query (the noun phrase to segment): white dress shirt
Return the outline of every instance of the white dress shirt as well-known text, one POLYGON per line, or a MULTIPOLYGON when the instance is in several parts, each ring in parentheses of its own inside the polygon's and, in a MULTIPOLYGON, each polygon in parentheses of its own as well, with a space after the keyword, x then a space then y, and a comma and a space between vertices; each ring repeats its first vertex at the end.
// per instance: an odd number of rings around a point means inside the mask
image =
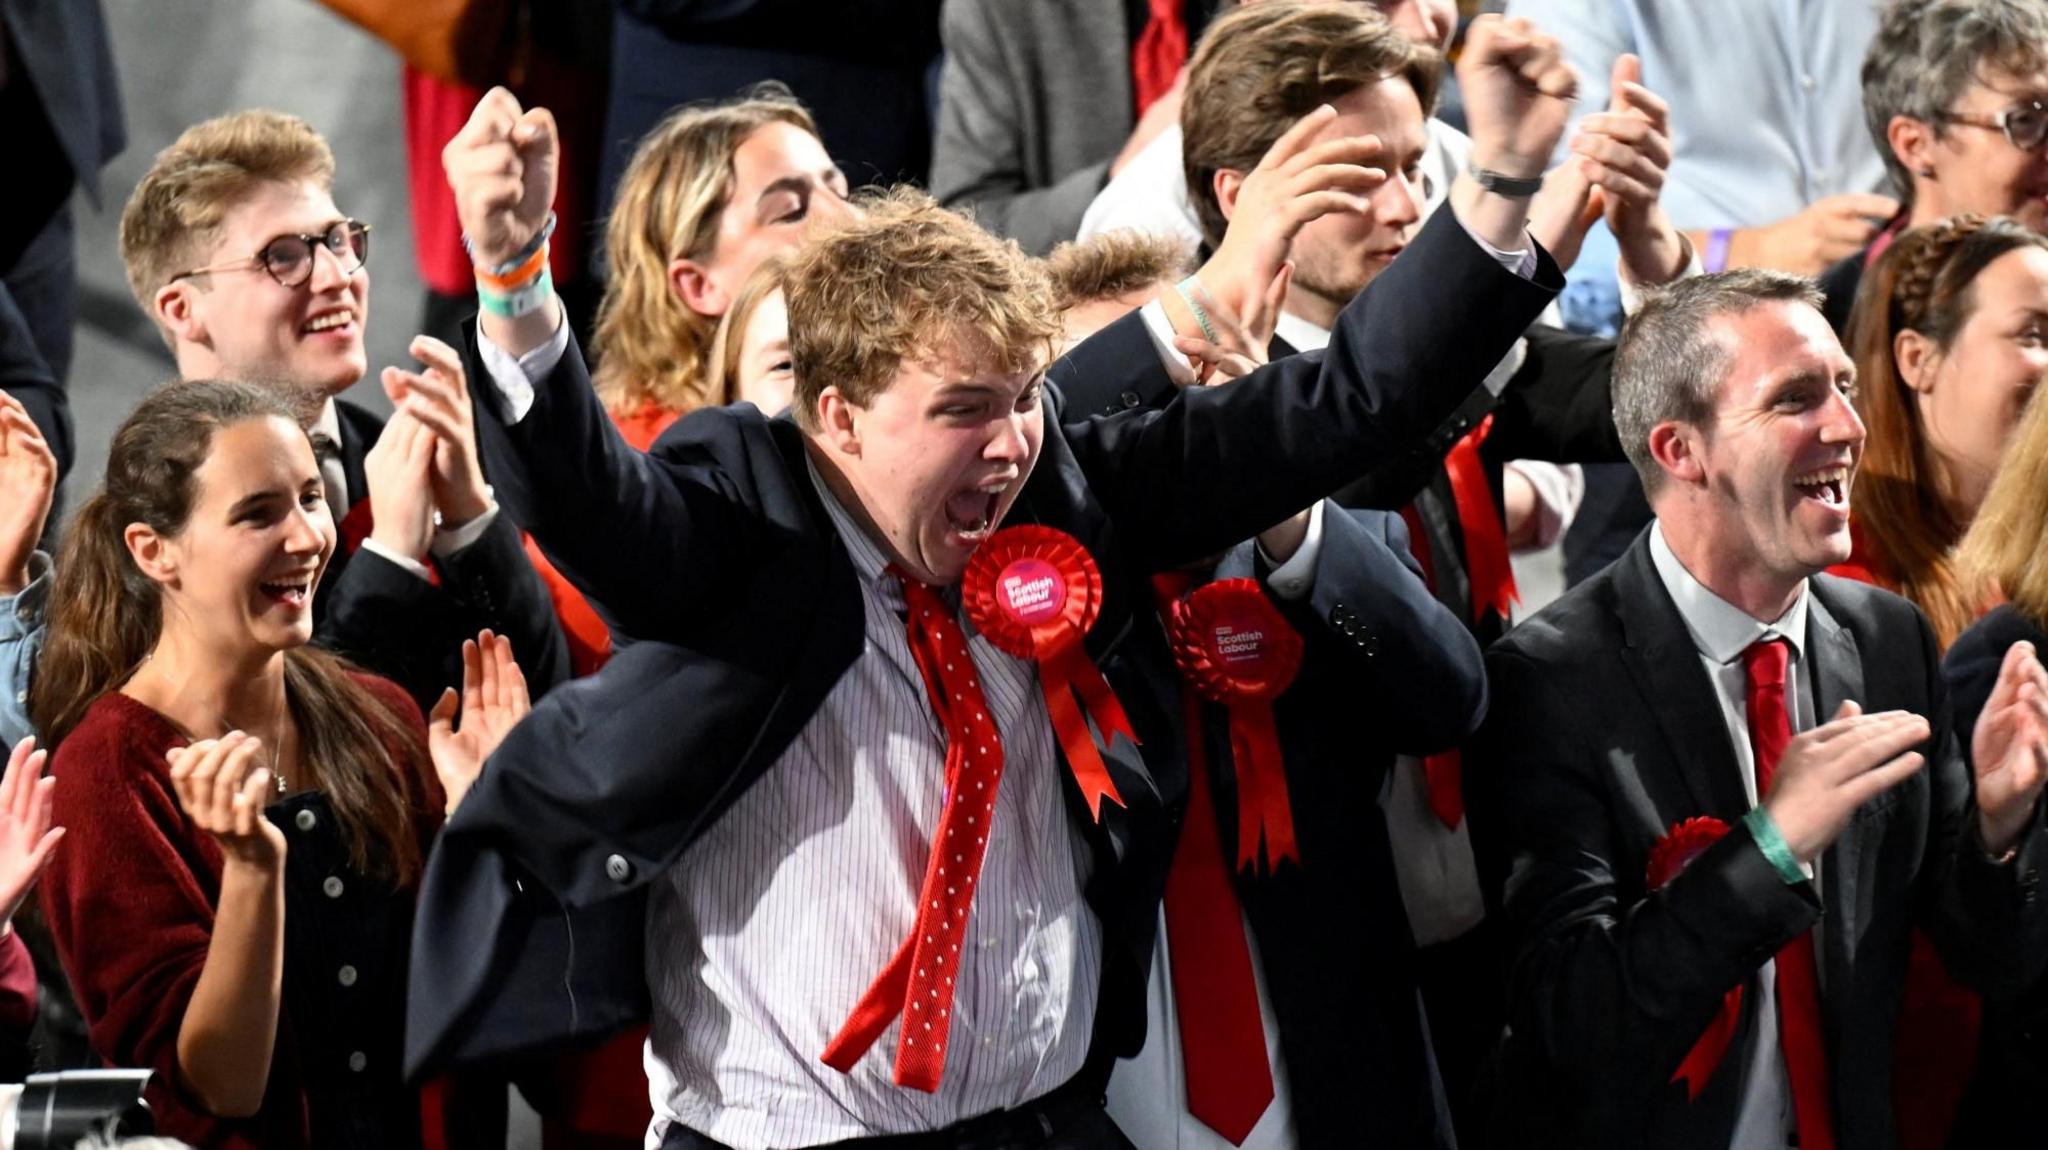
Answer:
MULTIPOLYGON (((1783 637, 1791 650, 1785 700, 1795 733, 1816 725, 1804 658, 1810 592, 1803 583, 1794 603, 1777 619, 1768 623, 1758 621, 1702 585, 1674 555, 1658 522, 1653 527, 1649 546, 1654 567, 1678 609, 1715 692, 1734 750, 1736 766, 1751 806, 1758 802, 1754 756, 1747 724, 1747 673, 1741 656, 1748 647, 1765 637, 1783 637)), ((1757 1037, 1744 1073, 1740 1110, 1730 1150, 1785 1150, 1796 1127, 1796 1115, 1780 1045, 1774 961, 1767 961, 1760 969, 1753 989, 1758 1017, 1757 1037)))

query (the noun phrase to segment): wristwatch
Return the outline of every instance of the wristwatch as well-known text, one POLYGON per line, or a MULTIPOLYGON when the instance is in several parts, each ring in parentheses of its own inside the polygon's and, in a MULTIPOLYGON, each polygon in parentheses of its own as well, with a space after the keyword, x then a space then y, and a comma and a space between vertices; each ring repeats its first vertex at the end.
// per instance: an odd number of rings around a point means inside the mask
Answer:
POLYGON ((1543 180, 1540 175, 1528 178, 1516 177, 1474 165, 1468 165, 1467 171, 1481 187, 1495 194, 1511 198, 1531 198, 1542 188, 1543 180))

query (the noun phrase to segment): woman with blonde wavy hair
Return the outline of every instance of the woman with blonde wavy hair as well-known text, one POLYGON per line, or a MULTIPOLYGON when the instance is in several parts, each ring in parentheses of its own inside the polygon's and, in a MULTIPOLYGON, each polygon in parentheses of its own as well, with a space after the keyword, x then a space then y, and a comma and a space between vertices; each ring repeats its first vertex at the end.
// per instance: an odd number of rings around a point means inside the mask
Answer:
POLYGON ((849 216, 846 181, 823 148, 810 113, 779 84, 758 85, 735 101, 674 111, 642 140, 623 177, 607 230, 608 286, 595 323, 596 387, 627 439, 644 450, 678 415, 713 402, 711 348, 719 322, 761 261, 800 244, 813 224, 849 216))

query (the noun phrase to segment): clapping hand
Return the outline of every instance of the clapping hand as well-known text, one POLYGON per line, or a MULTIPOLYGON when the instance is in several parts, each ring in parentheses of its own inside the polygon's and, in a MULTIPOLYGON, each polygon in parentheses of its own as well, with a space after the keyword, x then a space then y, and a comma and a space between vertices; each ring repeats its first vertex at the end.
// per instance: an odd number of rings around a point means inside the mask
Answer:
POLYGON ((2048 677, 2031 643, 2019 642, 2009 648, 1990 696, 1971 736, 1980 827, 1985 846, 1994 853, 2001 853, 2013 846, 2032 817, 2048 778, 2048 677))
POLYGON ((382 549, 416 562, 426 561, 434 534, 434 484, 432 474, 437 448, 437 435, 402 406, 388 422, 364 458, 365 479, 374 516, 370 538, 382 549))
POLYGON ((452 815, 480 773, 483 764, 513 726, 531 710, 526 680, 513 658, 509 640, 486 630, 474 641, 463 642, 463 685, 460 697, 460 724, 457 728, 458 698, 456 690, 447 688, 430 715, 428 748, 446 796, 446 814, 452 815))
POLYGON ((4 933, 33 883, 41 875, 64 831, 51 825, 55 779, 41 775, 47 752, 35 749, 34 738, 25 738, 13 747, 0 783, 0 933, 4 933))
POLYGON ((198 828, 214 837, 229 864, 238 864, 273 873, 281 872, 287 845, 282 831, 263 814, 274 776, 269 768, 255 765, 262 741, 241 731, 232 731, 217 740, 203 740, 167 752, 173 790, 182 809, 198 828))
POLYGON ((38 543, 53 502, 57 479, 56 458, 23 406, 12 396, 0 391, 0 595, 17 594, 27 585, 29 561, 38 543))
POLYGON ((432 458, 429 473, 434 503, 448 527, 460 526, 485 513, 492 506, 479 461, 471 401, 460 356, 447 343, 423 334, 414 338, 409 351, 425 365, 423 373, 387 366, 380 381, 395 406, 432 432, 432 458))

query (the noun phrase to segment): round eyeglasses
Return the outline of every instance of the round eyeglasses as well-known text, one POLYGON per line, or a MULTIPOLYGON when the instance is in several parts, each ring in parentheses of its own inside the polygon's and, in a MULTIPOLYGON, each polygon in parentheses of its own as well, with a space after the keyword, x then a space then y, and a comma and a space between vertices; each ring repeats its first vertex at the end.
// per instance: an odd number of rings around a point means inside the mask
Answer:
POLYGON ((2001 131, 2013 146, 2024 151, 2034 151, 2048 141, 2048 106, 2037 100, 2028 100, 1993 114, 1972 114, 1945 112, 1938 115, 1937 119, 1943 122, 2001 131))
POLYGON ((310 281, 318 249, 323 249, 334 256, 342 273, 349 277, 364 266, 367 256, 370 225, 352 218, 341 220, 320 234, 286 234, 273 237, 254 256, 181 272, 171 278, 171 282, 198 275, 223 271, 260 268, 285 288, 296 288, 310 281))

